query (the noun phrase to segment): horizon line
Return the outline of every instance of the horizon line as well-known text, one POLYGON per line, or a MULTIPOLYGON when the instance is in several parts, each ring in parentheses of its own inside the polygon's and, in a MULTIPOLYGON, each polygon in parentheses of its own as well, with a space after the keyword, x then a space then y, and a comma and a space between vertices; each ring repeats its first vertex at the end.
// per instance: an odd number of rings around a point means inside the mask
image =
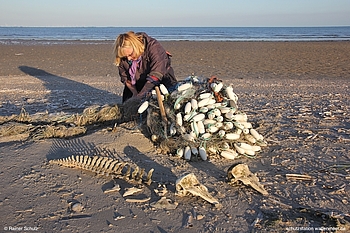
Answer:
POLYGON ((92 27, 101 28, 201 28, 199 27, 208 28, 301 28, 322 27, 350 27, 350 25, 327 25, 319 26, 321 25, 315 26, 14 26, 0 25, 0 27, 19 27, 23 28, 30 27, 34 27, 38 28, 43 27, 63 28, 64 27, 69 28, 67 27, 76 28, 94 28, 92 27))

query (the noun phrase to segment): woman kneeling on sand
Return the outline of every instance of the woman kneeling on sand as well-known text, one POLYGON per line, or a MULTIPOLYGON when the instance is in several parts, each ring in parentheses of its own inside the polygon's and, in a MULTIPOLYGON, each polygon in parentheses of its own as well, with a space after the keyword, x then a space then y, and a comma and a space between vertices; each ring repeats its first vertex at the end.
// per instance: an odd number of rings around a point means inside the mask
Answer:
POLYGON ((118 67, 121 80, 125 85, 123 93, 123 102, 131 98, 139 98, 141 99, 156 86, 162 83, 167 87, 169 91, 176 85, 177 81, 175 77, 173 69, 171 66, 170 54, 165 50, 157 40, 149 36, 145 33, 135 33, 129 30, 129 32, 121 34, 117 37, 114 45, 115 63, 118 67))

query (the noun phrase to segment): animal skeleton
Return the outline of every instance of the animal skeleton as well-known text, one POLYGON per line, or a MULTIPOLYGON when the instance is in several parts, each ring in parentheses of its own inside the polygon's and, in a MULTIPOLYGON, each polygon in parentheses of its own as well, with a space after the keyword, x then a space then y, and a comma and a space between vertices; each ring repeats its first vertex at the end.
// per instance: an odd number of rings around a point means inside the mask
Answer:
POLYGON ((89 171, 108 176, 110 175, 115 178, 121 178, 128 181, 139 183, 144 183, 148 185, 152 183, 151 179, 154 169, 152 169, 147 173, 145 178, 143 178, 146 169, 141 169, 137 166, 133 169, 127 162, 121 162, 117 160, 112 158, 95 156, 79 155, 75 156, 73 155, 67 158, 52 160, 48 161, 52 164, 56 164, 68 167, 78 168, 89 171))

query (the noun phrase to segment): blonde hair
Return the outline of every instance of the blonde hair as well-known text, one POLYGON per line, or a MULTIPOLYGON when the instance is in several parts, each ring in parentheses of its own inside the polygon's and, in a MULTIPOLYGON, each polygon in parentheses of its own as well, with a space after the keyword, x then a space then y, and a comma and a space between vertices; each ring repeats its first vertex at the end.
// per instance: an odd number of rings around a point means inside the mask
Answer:
POLYGON ((145 47, 143 40, 143 36, 141 35, 136 34, 132 31, 129 31, 129 32, 121 34, 117 37, 114 43, 114 45, 115 65, 119 66, 120 62, 123 57, 127 56, 128 55, 124 53, 123 49, 126 48, 133 48, 133 54, 137 57, 141 56, 143 54, 145 47))

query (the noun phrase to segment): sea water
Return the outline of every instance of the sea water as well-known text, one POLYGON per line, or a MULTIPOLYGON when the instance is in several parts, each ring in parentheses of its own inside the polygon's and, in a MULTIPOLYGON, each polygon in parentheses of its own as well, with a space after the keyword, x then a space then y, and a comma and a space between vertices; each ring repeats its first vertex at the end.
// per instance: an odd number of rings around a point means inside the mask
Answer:
POLYGON ((345 26, 341 27, 0 27, 0 43, 21 43, 24 41, 31 41, 34 43, 46 43, 50 40, 50 43, 67 43, 75 41, 93 41, 96 43, 102 43, 105 41, 115 40, 116 36, 127 31, 144 32, 161 41, 339 41, 350 40, 350 26, 345 26))

